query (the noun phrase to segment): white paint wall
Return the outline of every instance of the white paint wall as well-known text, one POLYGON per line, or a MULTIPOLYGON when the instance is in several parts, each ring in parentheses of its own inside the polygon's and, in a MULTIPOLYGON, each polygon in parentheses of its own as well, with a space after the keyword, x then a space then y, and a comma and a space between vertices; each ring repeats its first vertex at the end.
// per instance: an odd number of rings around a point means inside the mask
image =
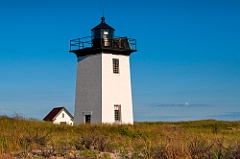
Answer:
POLYGON ((132 96, 131 89, 130 67, 129 60, 129 56, 121 55, 117 55, 102 53, 103 54, 91 55, 87 56, 78 58, 77 79, 76 96, 75 107, 74 120, 74 124, 84 123, 84 116, 83 112, 91 112, 91 123, 114 123, 114 104, 121 104, 121 115, 122 123, 127 124, 133 124, 132 96), (112 58, 118 58, 119 60, 120 74, 113 74, 112 62, 112 58))
POLYGON ((102 98, 101 94, 102 88, 101 82, 102 84, 102 71, 101 67, 102 63, 102 59, 101 54, 96 54, 98 55, 91 55, 82 57, 78 57, 77 76, 76 97, 75 102, 74 123, 75 124, 84 123, 85 121, 83 112, 90 112, 92 113, 91 118, 91 122, 95 123, 97 122, 101 122, 102 120, 101 116, 102 114, 101 103, 102 105, 102 98))
POLYGON ((102 96, 103 100, 102 116, 102 122, 105 123, 113 123, 115 122, 114 117, 114 105, 116 104, 120 104, 121 106, 121 115, 122 123, 127 124, 133 124, 132 98, 131 87, 130 67, 129 64, 129 56, 121 55, 106 54, 102 54, 103 58, 102 59, 102 69, 103 73, 102 80, 102 86, 103 92, 102 96), (112 61, 113 57, 119 59, 119 65, 120 73, 118 74, 113 74, 113 70, 112 61))
POLYGON ((55 124, 60 124, 62 122, 66 122, 67 125, 73 125, 73 121, 72 121, 70 116, 63 110, 61 110, 61 111, 58 115, 53 122, 55 124), (64 114, 64 118, 63 119, 62 114, 64 114))

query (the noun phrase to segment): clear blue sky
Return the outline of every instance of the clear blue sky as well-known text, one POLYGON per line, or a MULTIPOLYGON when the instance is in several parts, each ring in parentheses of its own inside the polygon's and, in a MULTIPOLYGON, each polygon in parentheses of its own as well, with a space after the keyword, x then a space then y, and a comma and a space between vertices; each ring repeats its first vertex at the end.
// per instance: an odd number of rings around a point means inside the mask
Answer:
POLYGON ((74 108, 77 60, 74 54, 69 53, 69 40, 76 38, 91 35, 91 29, 100 23, 100 19, 104 12, 106 23, 115 28, 115 35, 132 37, 137 39, 137 46, 138 52, 131 55, 132 86, 135 121, 173 121, 206 119, 233 120, 240 120, 240 0, 162 0, 134 1, 124 0, 120 1, 96 0, 91 1, 69 0, 7 0, 0 3, 0 115, 12 116, 15 112, 21 114, 28 118, 42 119, 53 107, 64 106, 73 114, 74 108))

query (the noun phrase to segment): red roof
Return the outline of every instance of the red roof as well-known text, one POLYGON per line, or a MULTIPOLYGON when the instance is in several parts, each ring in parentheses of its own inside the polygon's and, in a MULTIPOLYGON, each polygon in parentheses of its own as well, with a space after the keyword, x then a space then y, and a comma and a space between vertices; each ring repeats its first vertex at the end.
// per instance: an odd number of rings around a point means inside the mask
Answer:
POLYGON ((53 121, 53 120, 56 116, 57 115, 59 114, 62 109, 64 109, 65 112, 72 118, 74 117, 64 108, 66 107, 55 107, 57 108, 53 108, 50 112, 43 120, 46 121, 53 121))

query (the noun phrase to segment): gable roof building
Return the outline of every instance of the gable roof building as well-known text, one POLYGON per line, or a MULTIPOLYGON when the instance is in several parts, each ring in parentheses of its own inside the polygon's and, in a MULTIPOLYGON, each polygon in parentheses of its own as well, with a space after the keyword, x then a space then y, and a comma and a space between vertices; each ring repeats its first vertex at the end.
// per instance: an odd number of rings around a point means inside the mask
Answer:
POLYGON ((50 121, 54 123, 55 124, 62 124, 73 125, 73 120, 74 118, 68 111, 65 107, 55 107, 57 108, 53 108, 49 113, 43 120, 46 121, 50 121))

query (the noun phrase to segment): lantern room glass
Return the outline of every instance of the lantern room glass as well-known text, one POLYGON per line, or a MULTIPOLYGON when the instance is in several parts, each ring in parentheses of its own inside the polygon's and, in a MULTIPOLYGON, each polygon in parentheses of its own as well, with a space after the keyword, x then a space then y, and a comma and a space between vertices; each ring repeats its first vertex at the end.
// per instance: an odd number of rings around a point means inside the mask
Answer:
POLYGON ((114 35, 114 30, 104 29, 98 29, 96 30, 92 30, 92 39, 104 38, 105 40, 105 38, 109 39, 113 39, 114 35))

